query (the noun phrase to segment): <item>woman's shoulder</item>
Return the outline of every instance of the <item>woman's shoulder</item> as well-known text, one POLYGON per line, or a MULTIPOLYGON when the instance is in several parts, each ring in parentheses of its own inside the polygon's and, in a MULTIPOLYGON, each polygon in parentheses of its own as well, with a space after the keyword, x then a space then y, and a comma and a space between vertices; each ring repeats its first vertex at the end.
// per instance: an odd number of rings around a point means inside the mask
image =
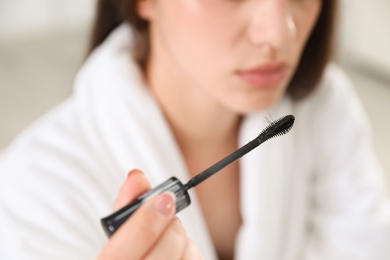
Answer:
POLYGON ((355 142, 360 142, 371 143, 371 128, 369 119, 364 106, 357 92, 353 83, 345 72, 337 64, 330 64, 327 68, 321 81, 316 90, 305 100, 301 104, 297 105, 298 109, 305 120, 306 129, 308 134, 309 132, 315 148, 322 151, 327 150, 332 151, 336 147, 340 147, 340 142, 345 147, 353 147, 355 142), (355 140, 348 143, 347 140, 355 140))
POLYGON ((4 153, 4 161, 7 162, 9 157, 13 157, 15 153, 21 154, 22 153, 40 150, 45 147, 56 146, 66 138, 72 137, 72 132, 75 132, 75 125, 73 113, 73 104, 72 100, 66 100, 38 118, 30 125, 25 128, 11 143, 4 153))
POLYGON ((332 63, 327 66, 321 79, 317 87, 313 92, 308 98, 309 101, 314 100, 316 102, 319 100, 323 100, 328 102, 333 100, 334 101, 345 99, 356 99, 357 97, 353 84, 349 77, 339 65, 332 63))
POLYGON ((330 64, 326 69, 322 79, 316 89, 305 99, 295 104, 295 109, 297 120, 301 121, 302 128, 302 132, 315 144, 321 145, 327 143, 334 146, 337 142, 343 142, 348 135, 354 134, 357 139, 365 139, 370 138, 371 134, 370 123, 366 112, 364 106, 357 93, 354 85, 342 68, 335 64, 330 64))
POLYGON ((5 152, 0 165, 0 217, 2 221, 2 231, 0 235, 0 240, 4 239, 9 246, 14 246, 23 254, 36 254, 42 257, 45 252, 38 250, 33 243, 51 245, 55 246, 61 243, 64 247, 73 248, 75 242, 83 238, 86 246, 83 250, 69 250, 68 254, 70 259, 75 257, 72 253, 76 252, 88 259, 94 251, 104 244, 104 233, 100 232, 98 218, 109 211, 114 196, 109 193, 111 185, 106 176, 98 175, 101 171, 99 163, 94 161, 78 130, 78 117, 72 100, 70 99, 43 116, 21 133, 5 152), (51 235, 54 229, 61 237, 51 235))
POLYGON ((359 120, 365 117, 365 113, 363 105, 352 81, 339 65, 333 63, 328 65, 320 82, 315 90, 304 100, 297 106, 302 110, 307 111, 310 115, 311 119, 318 118, 321 120, 326 119, 332 121, 332 117, 333 119, 344 117, 344 121, 351 120, 359 120))
MULTIPOLYGON (((70 99, 60 104, 42 116, 24 130, 9 146, 4 152, 0 164, 0 183, 8 183, 14 181, 22 180, 33 175, 37 178, 50 172, 50 176, 45 176, 49 178, 59 177, 60 173, 65 172, 62 169, 73 167, 81 163, 80 158, 84 158, 88 156, 87 149, 82 141, 78 127, 78 119, 73 100, 70 99)), ((72 176, 71 172, 68 177, 72 176)))

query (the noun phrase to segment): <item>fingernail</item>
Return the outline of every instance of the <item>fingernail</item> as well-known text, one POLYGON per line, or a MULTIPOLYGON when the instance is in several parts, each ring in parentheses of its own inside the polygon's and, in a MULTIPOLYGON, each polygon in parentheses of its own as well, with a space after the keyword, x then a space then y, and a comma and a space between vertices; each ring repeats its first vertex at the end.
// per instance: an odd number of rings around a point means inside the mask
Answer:
POLYGON ((170 192, 166 192, 158 196, 158 197, 154 203, 153 206, 155 210, 166 216, 172 215, 171 214, 174 209, 175 205, 175 201, 176 199, 174 194, 170 192))
POLYGON ((176 216, 175 215, 174 219, 181 224, 182 224, 182 221, 176 216))
POLYGON ((137 169, 135 169, 131 170, 128 174, 127 177, 128 179, 131 175, 138 174, 142 174, 143 176, 143 172, 141 170, 137 169))

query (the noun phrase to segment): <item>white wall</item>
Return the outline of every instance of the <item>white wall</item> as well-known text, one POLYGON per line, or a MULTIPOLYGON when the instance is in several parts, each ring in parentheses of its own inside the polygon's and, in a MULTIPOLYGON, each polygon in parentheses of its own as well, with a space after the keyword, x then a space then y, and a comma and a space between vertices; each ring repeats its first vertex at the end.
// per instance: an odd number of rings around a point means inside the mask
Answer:
POLYGON ((95 0, 0 0, 0 41, 6 42, 18 40, 23 40, 30 37, 36 38, 61 31, 71 31, 87 27, 91 20, 94 10, 95 0))
POLYGON ((375 66, 375 69, 390 73, 390 0, 341 0, 341 32, 340 36, 341 50, 342 54, 354 61, 367 62, 369 66, 375 66))

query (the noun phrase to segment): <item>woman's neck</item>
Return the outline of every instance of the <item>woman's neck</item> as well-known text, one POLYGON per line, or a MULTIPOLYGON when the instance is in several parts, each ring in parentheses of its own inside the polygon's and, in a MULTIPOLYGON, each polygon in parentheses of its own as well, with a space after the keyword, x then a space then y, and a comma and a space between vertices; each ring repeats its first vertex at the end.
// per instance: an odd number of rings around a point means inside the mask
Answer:
MULTIPOLYGON (((148 84, 159 103, 171 127, 186 163, 189 174, 194 176, 237 149, 238 143, 238 133, 241 117, 223 106, 207 93, 205 88, 198 86, 192 81, 181 78, 179 73, 169 70, 170 66, 164 66, 158 70, 150 68, 148 72, 148 84)), ((242 221, 239 208, 239 170, 238 161, 221 170, 221 172, 195 188, 199 201, 201 209, 217 253, 221 257, 226 255, 225 259, 232 259, 234 254, 234 247, 237 233, 242 221), (226 199, 224 203, 219 200, 221 196, 226 199)))
POLYGON ((159 103, 170 125, 179 145, 183 152, 187 152, 191 154, 206 150, 211 151, 221 149, 221 147, 226 147, 227 142, 237 142, 237 136, 240 119, 240 115, 228 110, 220 104, 203 89, 192 82, 183 78, 172 71, 167 71, 167 65, 162 71, 152 65, 148 67, 147 76, 147 82, 152 92, 159 103))

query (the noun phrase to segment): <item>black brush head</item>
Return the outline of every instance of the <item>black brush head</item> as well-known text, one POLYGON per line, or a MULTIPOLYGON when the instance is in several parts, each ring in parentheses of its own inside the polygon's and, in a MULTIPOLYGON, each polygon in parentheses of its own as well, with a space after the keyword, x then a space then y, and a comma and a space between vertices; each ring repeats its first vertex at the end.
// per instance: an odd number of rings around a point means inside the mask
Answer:
POLYGON ((287 115, 281 118, 280 118, 269 124, 269 126, 264 129, 257 138, 260 142, 263 142, 269 139, 274 137, 283 135, 289 132, 294 124, 295 118, 293 115, 287 115))

